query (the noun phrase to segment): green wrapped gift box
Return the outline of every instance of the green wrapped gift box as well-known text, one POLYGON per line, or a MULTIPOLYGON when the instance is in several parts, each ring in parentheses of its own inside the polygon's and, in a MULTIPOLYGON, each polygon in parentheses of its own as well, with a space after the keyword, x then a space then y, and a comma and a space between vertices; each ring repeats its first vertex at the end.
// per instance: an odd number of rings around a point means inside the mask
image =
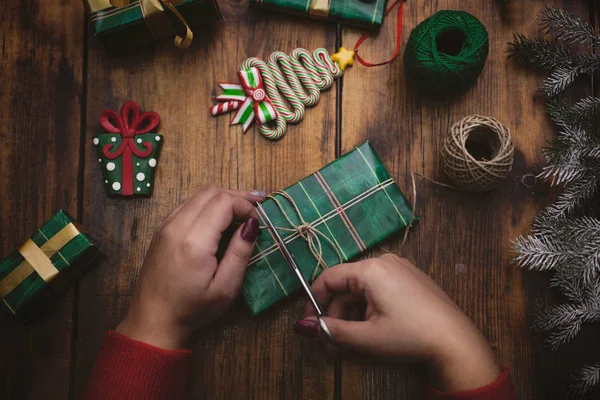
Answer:
POLYGON ((385 12, 386 0, 275 0, 250 0, 251 4, 256 4, 263 8, 278 11, 307 16, 312 18, 336 22, 340 22, 349 25, 370 29, 379 29, 382 24, 385 12))
POLYGON ((202 26, 211 21, 222 19, 216 0, 180 0, 176 1, 144 0, 137 0, 125 1, 126 7, 114 7, 115 2, 110 0, 84 0, 95 35, 108 49, 118 52, 157 40, 161 40, 177 35, 186 36, 186 25, 190 27, 202 26), (167 3, 172 4, 185 23, 169 8, 167 3))
POLYGON ((2 308, 19 320, 28 321, 41 312, 56 295, 56 293, 65 289, 67 283, 79 277, 103 256, 94 242, 83 230, 65 211, 61 210, 33 234, 26 242, 0 262, 0 296, 2 308))
MULTIPOLYGON (((407 227, 411 222, 412 210, 409 203, 387 171, 371 144, 367 142, 311 175, 286 189, 282 195, 276 193, 262 204, 264 209, 286 243, 307 280, 312 281, 323 269, 316 264, 320 257, 327 268, 349 260, 391 235, 407 227)), ((297 278, 291 271, 270 233, 264 228, 258 239, 244 279, 242 294, 253 315, 257 314, 301 288, 297 278)))

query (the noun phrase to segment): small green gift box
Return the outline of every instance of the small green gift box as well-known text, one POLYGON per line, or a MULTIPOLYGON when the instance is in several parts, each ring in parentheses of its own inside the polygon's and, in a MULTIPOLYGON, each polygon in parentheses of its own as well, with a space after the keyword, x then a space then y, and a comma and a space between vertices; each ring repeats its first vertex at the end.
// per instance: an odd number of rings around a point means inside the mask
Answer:
POLYGON ((65 211, 61 210, 40 228, 24 243, 0 262, 0 296, 2 308, 18 319, 24 321, 29 321, 43 310, 46 305, 55 297, 57 292, 64 291, 66 284, 80 277, 101 258, 102 254, 94 242, 83 230, 65 211))
POLYGON ((370 29, 379 29, 382 24, 385 12, 386 0, 280 0, 250 0, 251 4, 255 4, 266 9, 294 14, 307 16, 311 18, 343 23, 349 25, 370 29))
POLYGON ((163 142, 163 135, 151 132, 160 124, 160 116, 154 112, 141 113, 139 105, 133 101, 128 101, 122 106, 120 115, 112 110, 104 110, 100 117, 100 124, 108 132, 97 136, 93 138, 93 143, 97 150, 98 160, 101 167, 107 194, 111 195, 132 196, 148 196, 152 194, 155 172, 163 142))
MULTIPOLYGON (((274 193, 263 203, 263 207, 289 249, 306 279, 311 283, 324 269, 349 260, 391 235, 405 228, 418 219, 414 216, 411 222, 412 209, 409 203, 387 171, 370 143, 366 143, 283 191, 274 193)), ((242 295, 254 316, 299 289, 300 283, 287 264, 273 237, 267 229, 263 229, 257 240, 255 251, 249 263, 242 289, 242 295)), ((265 226, 265 220, 260 225, 265 226)))
POLYGON ((221 15, 215 0, 84 0, 84 4, 89 12, 91 25, 97 38, 111 51, 120 52, 126 49, 154 41, 176 36, 175 44, 181 48, 186 48, 191 43, 193 36, 192 27, 204 25, 211 21, 221 19, 221 15))

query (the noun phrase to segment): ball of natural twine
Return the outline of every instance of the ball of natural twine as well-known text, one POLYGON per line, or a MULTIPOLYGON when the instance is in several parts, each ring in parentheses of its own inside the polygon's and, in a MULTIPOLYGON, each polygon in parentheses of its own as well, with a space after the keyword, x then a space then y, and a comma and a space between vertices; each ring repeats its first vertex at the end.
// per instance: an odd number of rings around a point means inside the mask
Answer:
POLYGON ((444 141, 441 152, 443 159, 444 171, 459 188, 471 191, 487 191, 499 185, 505 178, 512 167, 514 156, 514 147, 509 129, 494 118, 476 115, 471 115, 456 123, 452 126, 451 131, 444 141))
POLYGON ((404 66, 409 82, 425 92, 437 94, 451 94, 464 91, 474 83, 484 67, 488 54, 488 34, 483 24, 476 18, 470 14, 462 11, 442 10, 422 22, 413 29, 406 45, 404 56, 404 66))

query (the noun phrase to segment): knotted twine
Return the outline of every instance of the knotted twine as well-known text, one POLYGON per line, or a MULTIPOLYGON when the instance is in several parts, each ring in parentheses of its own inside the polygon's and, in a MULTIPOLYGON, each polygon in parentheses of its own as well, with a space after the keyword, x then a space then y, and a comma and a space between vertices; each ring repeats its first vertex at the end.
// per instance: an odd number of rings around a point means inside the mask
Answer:
MULTIPOLYGON (((316 278, 319 269, 325 270, 329 267, 323 258, 323 249, 319 237, 325 239, 335 251, 341 264, 343 259, 338 249, 331 239, 317 229, 312 224, 305 221, 300 211, 293 198, 283 191, 277 191, 265 198, 273 200, 292 228, 277 227, 275 229, 290 232, 295 232, 306 241, 312 254, 317 261, 315 268, 312 274, 312 281, 316 278), (297 214, 300 224, 296 225, 287 215, 280 201, 274 195, 279 195, 287 200, 297 214)), ((264 229, 269 227, 260 227, 264 229)))

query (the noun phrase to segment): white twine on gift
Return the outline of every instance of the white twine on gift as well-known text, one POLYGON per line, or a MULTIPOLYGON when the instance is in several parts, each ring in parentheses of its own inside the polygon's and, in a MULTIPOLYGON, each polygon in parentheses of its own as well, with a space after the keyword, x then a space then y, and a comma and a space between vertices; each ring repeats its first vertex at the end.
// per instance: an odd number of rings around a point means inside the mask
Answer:
MULTIPOLYGON (((391 185, 395 184, 394 180, 391 178, 377 184, 343 204, 339 209, 334 209, 321 216, 311 223, 310 222, 311 227, 315 228, 338 216, 340 211, 344 211, 349 209, 355 205, 361 203, 362 201, 380 191, 385 191, 385 189, 391 185)), ((251 258, 248 265, 255 263, 260 260, 279 250, 277 246, 278 245, 274 244, 269 247, 260 251, 251 258)), ((293 233, 282 239, 287 244, 301 236, 296 229, 292 229, 293 233)), ((292 226, 296 226, 293 223, 292 226)))
POLYGON ((292 228, 278 227, 274 227, 278 230, 297 233, 301 237, 307 242, 310 251, 317 261, 316 266, 312 274, 312 279, 315 279, 320 268, 324 271, 329 267, 323 258, 323 248, 319 237, 325 239, 335 251, 341 264, 344 261, 338 249, 331 239, 321 232, 313 224, 305 221, 296 203, 290 195, 283 191, 278 191, 266 197, 273 200, 292 228), (278 195, 286 199, 291 205, 295 211, 300 221, 298 226, 290 219, 282 205, 275 195, 278 195))

